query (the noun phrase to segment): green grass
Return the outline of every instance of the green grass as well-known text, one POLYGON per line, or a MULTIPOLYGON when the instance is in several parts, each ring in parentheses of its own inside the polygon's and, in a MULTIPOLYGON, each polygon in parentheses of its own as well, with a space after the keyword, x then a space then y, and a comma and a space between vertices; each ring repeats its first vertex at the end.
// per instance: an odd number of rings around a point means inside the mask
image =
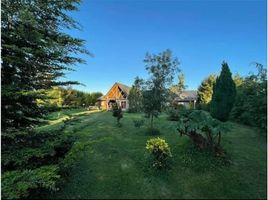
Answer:
MULTIPOLYGON (((265 134, 256 129, 241 125, 229 122, 230 131, 224 134, 222 140, 223 146, 232 162, 231 166, 223 166, 218 163, 216 159, 205 153, 194 152, 191 143, 187 137, 180 137, 176 131, 176 122, 167 121, 165 115, 161 115, 155 122, 156 127, 161 131, 160 137, 164 138, 170 146, 173 157, 172 169, 167 171, 157 172, 148 169, 148 164, 146 160, 145 144, 148 139, 156 136, 145 135, 147 124, 140 128, 135 128, 132 120, 143 117, 139 114, 134 114, 124 113, 124 117, 121 121, 123 126, 119 128, 116 125, 116 121, 111 112, 102 112, 92 113, 88 111, 76 110, 70 113, 74 117, 76 113, 75 121, 68 127, 74 129, 80 143, 84 144, 88 144, 85 149, 78 158, 76 167, 72 170, 70 175, 61 186, 59 191, 49 197, 52 198, 161 198, 253 198, 255 199, 266 198, 266 139, 265 134)), ((42 128, 48 129, 59 125, 65 114, 60 117, 54 114, 50 116, 54 121, 42 128)))

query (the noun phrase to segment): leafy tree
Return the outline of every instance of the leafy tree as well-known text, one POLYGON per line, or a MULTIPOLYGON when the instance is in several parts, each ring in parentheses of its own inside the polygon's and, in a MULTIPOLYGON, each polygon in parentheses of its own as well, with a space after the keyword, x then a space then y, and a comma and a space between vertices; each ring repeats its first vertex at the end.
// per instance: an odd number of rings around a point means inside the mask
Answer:
POLYGON ((67 15, 68 12, 77 10, 78 0, 47 1, 37 0, 38 1, 27 0, 23 1, 19 0, 10 1, 6 0, 1 1, 2 11, 2 18, 1 22, 2 32, 1 43, 2 41, 2 66, 1 70, 2 106, 2 128, 5 129, 9 127, 24 127, 34 123, 33 119, 41 116, 42 110, 38 107, 36 99, 42 99, 46 97, 39 89, 48 89, 53 86, 77 84, 76 80, 63 82, 58 79, 62 77, 66 71, 73 70, 72 66, 78 63, 84 63, 84 60, 76 56, 80 53, 84 53, 88 54, 88 52, 84 47, 84 41, 61 31, 65 29, 79 28, 79 26, 72 18, 67 15))
POLYGON ((97 103, 97 99, 103 95, 101 92, 95 92, 91 93, 91 105, 95 105, 97 103))
POLYGON ((68 106, 76 106, 77 104, 77 91, 73 89, 71 88, 73 87, 69 87, 65 90, 64 91, 64 95, 63 93, 64 99, 63 105, 68 106))
POLYGON ((141 112, 142 110, 142 88, 143 80, 138 77, 136 77, 134 83, 129 92, 128 100, 129 102, 129 112, 141 112))
POLYGON ((181 71, 178 76, 178 83, 170 86, 167 101, 171 106, 172 107, 176 107, 177 105, 178 104, 174 104, 174 99, 180 95, 187 87, 185 84, 185 78, 183 73, 181 71))
POLYGON ((185 78, 183 73, 181 71, 178 76, 178 84, 173 85, 170 87, 170 91, 173 93, 177 94, 177 95, 179 94, 186 89, 187 86, 185 84, 185 78))
POLYGON ((237 93, 235 103, 230 117, 234 120, 247 125, 255 126, 259 127, 263 129, 267 129, 267 123, 266 125, 267 119, 267 75, 266 77, 267 70, 261 64, 257 63, 256 65, 258 72, 257 74, 251 74, 244 78, 241 84, 237 89, 237 93))
POLYGON ((233 76, 233 80, 236 86, 237 89, 243 82, 243 79, 238 73, 233 76))
POLYGON ((197 102, 203 104, 209 104, 211 102, 213 91, 213 85, 215 84, 216 80, 216 75, 212 74, 214 75, 211 75, 202 81, 201 85, 199 87, 197 92, 198 96, 198 98, 197 102))
POLYGON ((232 78, 232 75, 226 62, 222 62, 222 69, 221 73, 219 77, 217 77, 216 82, 213 88, 213 92, 210 110, 212 116, 222 121, 227 121, 229 116, 229 114, 232 109, 235 100, 236 90, 235 84, 232 78))
POLYGON ((117 125, 120 127, 121 126, 120 121, 121 118, 123 118, 123 113, 121 107, 119 107, 117 103, 115 103, 112 105, 112 109, 113 115, 117 120, 117 125))
POLYGON ((172 82, 174 77, 174 73, 178 71, 178 64, 179 64, 177 59, 172 58, 172 53, 169 49, 157 55, 153 54, 147 54, 144 60, 146 69, 150 75, 150 79, 145 82, 143 90, 143 108, 146 115, 151 119, 150 121, 151 130, 153 130, 153 119, 158 116, 158 115, 162 110, 165 105, 168 94, 168 89, 172 82))

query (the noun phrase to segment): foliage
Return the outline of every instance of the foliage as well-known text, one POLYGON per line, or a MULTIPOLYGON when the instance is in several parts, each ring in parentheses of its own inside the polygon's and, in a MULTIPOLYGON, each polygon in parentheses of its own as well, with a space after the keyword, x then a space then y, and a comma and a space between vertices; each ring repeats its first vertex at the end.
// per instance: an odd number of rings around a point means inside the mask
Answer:
POLYGON ((216 80, 216 75, 212 74, 201 82, 201 84, 198 89, 197 93, 198 97, 197 102, 197 107, 203 110, 205 110, 209 111, 209 105, 211 101, 213 92, 213 85, 215 84, 216 80))
POLYGON ((185 90, 187 86, 185 84, 185 78, 183 73, 181 71, 178 76, 178 84, 172 85, 170 86, 169 91, 169 98, 168 102, 170 102, 172 104, 174 100, 174 98, 181 94, 183 90, 184 91, 185 90))
POLYGON ((172 82, 174 77, 174 73, 178 71, 178 64, 179 64, 177 59, 172 58, 172 54, 170 50, 167 50, 157 55, 153 55, 147 54, 144 61, 146 65, 146 69, 150 75, 150 79, 145 82, 142 95, 143 97, 143 104, 144 112, 151 120, 150 124, 153 129, 153 119, 158 116, 158 115, 162 110, 165 105, 167 99, 168 93, 168 88, 172 82))
POLYGON ((29 196, 29 192, 34 189, 46 189, 52 191, 53 191, 57 190, 56 183, 60 177, 58 174, 59 169, 57 166, 53 165, 49 165, 47 166, 43 166, 39 168, 34 169, 30 169, 10 171, 7 172, 2 175, 2 197, 6 199, 13 199, 26 198, 29 196))
POLYGON ((248 125, 255 126, 265 129, 267 128, 267 78, 266 74, 267 72, 263 65, 257 63, 258 74, 252 74, 244 78, 243 82, 241 84, 237 89, 237 94, 234 106, 230 117, 234 120, 248 125))
POLYGON ((232 162, 228 156, 220 157, 215 156, 212 152, 207 149, 202 150, 201 152, 199 148, 192 144, 188 145, 186 145, 184 149, 181 150, 180 155, 180 161, 182 165, 188 168, 191 168, 193 171, 201 173, 205 173, 212 170, 217 170, 230 165, 232 162))
POLYGON ((150 154, 152 158, 152 167, 158 169, 162 169, 168 167, 168 162, 169 160, 172 156, 170 149, 170 148, 165 140, 158 137, 159 138, 153 138, 148 140, 146 144, 146 149, 150 154))
POLYGON ((200 110, 194 110, 191 112, 184 112, 181 116, 178 124, 178 128, 177 129, 181 136, 184 135, 189 136, 192 141, 195 145, 201 149, 208 149, 217 155, 221 155, 224 153, 220 145, 221 141, 221 133, 226 129, 222 123, 216 119, 212 118, 210 114, 208 112, 200 110))
POLYGON ((66 130, 66 126, 73 120, 67 118, 61 126, 51 131, 37 131, 33 129, 26 129, 22 130, 14 129, 9 129, 2 133, 2 172, 5 179, 3 179, 5 186, 2 191, 7 198, 11 198, 13 196, 17 198, 27 197, 35 190, 43 188, 54 191, 56 182, 59 177, 58 173, 62 170, 58 165, 64 158, 67 152, 71 149, 75 139, 73 132, 66 130), (54 167, 48 167, 52 165, 54 167), (52 170, 56 168, 58 170, 52 170))
POLYGON ((133 122, 135 127, 139 128, 144 125, 144 120, 142 119, 134 119, 133 122))
POLYGON ((2 18, 1 23, 2 33, 1 37, 2 47, 2 64, 1 75, 2 103, 2 128, 5 129, 9 127, 26 127, 39 121, 32 119, 42 116, 42 110, 38 106, 36 100, 46 98, 42 89, 49 89, 53 86, 76 84, 79 82, 73 81, 59 81, 59 78, 63 76, 65 72, 72 70, 74 65, 80 63, 84 63, 84 60, 78 57, 79 53, 86 54, 90 54, 84 47, 84 40, 75 38, 63 31, 65 29, 76 29, 80 27, 67 13, 77 10, 78 0, 48 1, 33 1, 29 0, 23 1, 17 0, 11 1, 7 0, 3 0, 1 4, 2 8, 2 18))
POLYGON ((142 110, 142 91, 141 85, 142 87, 143 80, 138 77, 136 77, 134 83, 129 92, 128 100, 129 102, 129 107, 128 111, 131 112, 135 113, 136 112, 141 112, 142 110))
POLYGON ((117 125, 120 126, 121 126, 120 119, 123 118, 123 113, 121 107, 119 107, 117 103, 115 103, 112 105, 112 109, 113 115, 117 120, 117 125))
POLYGON ((235 84, 232 78, 232 75, 226 62, 222 62, 222 69, 221 73, 219 77, 217 77, 216 82, 213 88, 213 92, 210 110, 212 116, 222 121, 227 121, 235 100, 236 92, 235 84))
POLYGON ((186 109, 184 105, 178 105, 176 106, 171 106, 166 109, 166 112, 168 116, 168 120, 174 121, 178 121, 181 113, 186 109))
POLYGON ((53 87, 52 89, 46 90, 45 91, 47 98, 42 100, 38 99, 38 105, 43 106, 47 109, 48 108, 54 108, 55 111, 57 108, 70 107, 86 107, 95 105, 96 102, 98 97, 102 96, 102 93, 98 92, 88 93, 76 90, 71 87, 63 88, 65 87, 53 87))

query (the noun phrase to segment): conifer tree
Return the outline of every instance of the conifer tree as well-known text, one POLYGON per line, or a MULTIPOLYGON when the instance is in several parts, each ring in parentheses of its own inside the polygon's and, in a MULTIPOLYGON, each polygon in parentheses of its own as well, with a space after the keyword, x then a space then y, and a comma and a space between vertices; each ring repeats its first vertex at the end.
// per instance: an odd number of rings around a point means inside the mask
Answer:
POLYGON ((40 89, 48 89, 54 86, 76 84, 76 81, 68 81, 64 82, 58 81, 58 78, 63 76, 65 71, 73 70, 73 66, 78 63, 84 63, 84 60, 76 56, 80 53, 84 53, 88 54, 88 52, 84 47, 84 41, 78 38, 75 38, 62 31, 65 29, 76 29, 81 27, 66 13, 77 10, 78 0, 45 1, 41 0, 31 1, 33 0, 15 0, 11 1, 7 0, 1 2, 2 9, 1 13, 2 18, 1 22, 2 38, 1 36, 2 48, 1 86, 2 92, 2 128, 15 127, 23 127, 33 124, 34 119, 41 116, 42 113, 35 100, 44 98, 44 94, 42 94, 40 89))
POLYGON ((212 116, 222 121, 227 121, 229 116, 229 114, 233 106, 235 100, 236 92, 236 87, 234 82, 232 78, 232 75, 229 68, 228 64, 225 62, 222 63, 222 68, 221 73, 219 77, 217 77, 216 82, 213 88, 213 92, 210 110, 212 116))

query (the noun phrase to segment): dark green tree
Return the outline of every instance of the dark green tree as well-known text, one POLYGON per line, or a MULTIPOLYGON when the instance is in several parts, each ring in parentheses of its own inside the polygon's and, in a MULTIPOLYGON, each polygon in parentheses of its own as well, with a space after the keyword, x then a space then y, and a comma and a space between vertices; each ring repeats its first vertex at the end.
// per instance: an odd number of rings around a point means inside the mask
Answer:
POLYGON ((2 94, 1 93, 2 101, 2 130, 11 127, 24 127, 34 123, 34 119, 41 116, 42 112, 35 99, 42 99, 46 96, 39 89, 48 89, 53 86, 77 84, 77 81, 71 81, 61 82, 58 78, 63 76, 66 71, 73 70, 73 66, 78 63, 84 63, 84 60, 78 57, 78 53, 89 53, 84 47, 84 40, 73 37, 62 30, 67 29, 80 28, 78 23, 68 16, 68 12, 77 10, 78 0, 47 1, 39 0, 34 1, 30 0, 16 0, 12 1, 4 0, 1 3, 2 8, 1 13, 2 18, 1 22, 2 34, 1 38, 2 46, 1 84, 2 94))
POLYGON ((120 119, 123 118, 123 113, 121 107, 119 107, 117 103, 115 103, 112 105, 112 109, 113 115, 117 120, 117 125, 120 127, 121 126, 120 119))
POLYGON ((97 103, 97 99, 103 95, 101 92, 95 92, 91 93, 91 105, 93 106, 97 103))
POLYGON ((143 90, 143 108, 146 115, 150 118, 150 124, 152 132, 153 130, 153 119, 158 116, 158 115, 162 110, 165 106, 168 96, 169 92, 169 88, 172 83, 175 73, 179 70, 178 65, 179 63, 177 59, 172 57, 172 53, 169 49, 156 55, 147 54, 144 61, 146 65, 146 69, 150 75, 150 79, 145 82, 143 90))
POLYGON ((267 129, 267 75, 267 70, 261 64, 257 63, 256 64, 258 72, 254 74, 251 74, 242 79, 242 83, 237 87, 237 93, 235 103, 233 109, 231 113, 231 118, 235 121, 248 125, 255 126, 263 129, 267 129))
POLYGON ((228 64, 225 62, 222 63, 222 68, 221 73, 219 77, 217 77, 216 82, 213 88, 213 92, 210 110, 211 114, 213 117, 222 121, 227 121, 229 117, 229 114, 232 109, 235 100, 236 92, 236 87, 234 82, 232 78, 232 75, 229 68, 228 64))
POLYGON ((138 77, 136 77, 134 83, 129 92, 128 100, 129 102, 129 112, 141 112, 142 110, 142 87, 143 80, 138 77))

